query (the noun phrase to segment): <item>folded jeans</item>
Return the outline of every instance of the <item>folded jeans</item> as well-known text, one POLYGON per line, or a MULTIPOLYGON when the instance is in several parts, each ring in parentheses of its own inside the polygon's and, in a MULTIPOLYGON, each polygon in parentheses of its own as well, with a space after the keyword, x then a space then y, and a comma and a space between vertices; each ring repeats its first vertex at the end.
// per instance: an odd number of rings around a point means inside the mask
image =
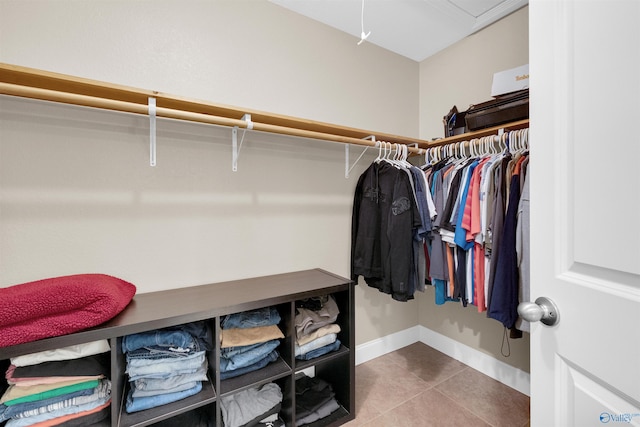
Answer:
POLYGON ((340 348, 341 344, 340 340, 336 340, 335 342, 320 348, 311 351, 302 355, 296 356, 297 359, 304 360, 310 360, 321 356, 337 350, 340 348))
POLYGON ((130 389, 129 391, 125 406, 126 411, 130 413, 148 409, 178 401, 198 393, 202 390, 202 382, 197 382, 196 386, 190 389, 179 392, 146 397, 134 398, 130 389))
POLYGON ((279 313, 275 307, 264 307, 264 308, 231 314, 224 317, 221 322, 221 328, 223 329, 250 328, 262 326, 269 326, 278 324, 281 319, 279 313))
POLYGON ((227 357, 223 354, 220 360, 220 371, 223 372, 231 371, 252 365, 260 360, 277 348, 280 344, 280 340, 270 340, 258 346, 253 346, 249 351, 237 353, 231 357, 227 357))
POLYGON ((235 377, 264 368, 268 364, 277 360, 279 356, 278 350, 274 350, 262 359, 255 363, 246 367, 237 369, 232 371, 222 372, 219 373, 220 379, 223 380, 235 377))

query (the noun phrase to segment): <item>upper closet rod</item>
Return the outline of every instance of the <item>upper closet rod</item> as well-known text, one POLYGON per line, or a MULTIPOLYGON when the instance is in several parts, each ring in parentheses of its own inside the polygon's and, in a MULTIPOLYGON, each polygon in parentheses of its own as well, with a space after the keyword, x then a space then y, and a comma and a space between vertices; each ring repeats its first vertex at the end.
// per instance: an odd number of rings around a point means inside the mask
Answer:
POLYGON ((365 130, 311 120, 247 109, 204 101, 185 98, 168 94, 36 69, 4 63, 0 64, 0 93, 37 99, 143 114, 148 114, 148 99, 153 96, 157 101, 158 116, 228 126, 247 127, 247 122, 240 119, 246 114, 250 114, 255 125, 255 130, 330 141, 363 145, 374 145, 362 139, 374 133, 378 139, 395 143, 421 146, 426 147, 429 141, 365 130))
POLYGON ((149 97, 157 99, 156 116, 231 127, 248 128, 248 122, 253 124, 253 130, 362 146, 375 147, 376 141, 365 139, 370 135, 375 135, 375 140, 407 145, 410 154, 422 154, 426 148, 495 133, 500 129, 510 130, 529 126, 527 120, 433 141, 429 141, 369 131, 292 117, 242 109, 234 107, 187 99, 161 93, 35 69, 8 64, 0 63, 0 94, 10 95, 98 108, 149 115, 149 97), (246 114, 251 114, 253 122, 239 119, 246 114))
MULTIPOLYGON (((45 100, 70 104, 148 115, 149 111, 148 105, 76 94, 4 83, 0 83, 0 94, 45 100)), ((253 122, 253 130, 299 137, 324 140, 339 143, 344 143, 375 147, 377 142, 350 137, 262 123, 253 122)), ((233 127, 247 128, 247 121, 240 119, 235 119, 167 108, 156 106, 156 116, 160 117, 233 127)), ((422 154, 424 150, 409 146, 411 153, 422 154)))
MULTIPOLYGON (((0 83, 0 94, 10 95, 85 106, 146 115, 149 114, 149 106, 130 102, 95 97, 91 96, 16 85, 5 83, 0 83)), ((314 139, 350 144, 365 145, 375 147, 376 143, 372 141, 344 136, 274 125, 263 123, 253 122, 253 130, 314 139)), ((216 116, 188 111, 178 110, 156 106, 156 116, 160 117, 225 126, 246 128, 248 124, 245 120, 216 116)), ((411 147, 410 151, 419 154, 423 153, 422 149, 411 147)))

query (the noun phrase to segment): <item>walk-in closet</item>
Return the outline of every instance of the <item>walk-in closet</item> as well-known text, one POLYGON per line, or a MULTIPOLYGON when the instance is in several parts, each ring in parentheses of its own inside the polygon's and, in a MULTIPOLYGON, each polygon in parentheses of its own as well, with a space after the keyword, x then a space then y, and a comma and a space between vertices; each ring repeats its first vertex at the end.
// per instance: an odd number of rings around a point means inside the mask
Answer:
MULTIPOLYGON (((615 196, 627 185, 607 186, 614 169, 629 184, 638 148, 625 139, 616 162, 600 162, 609 144, 588 93, 594 85, 601 103, 634 91, 630 78, 611 79, 611 90, 595 83, 613 60, 589 62, 593 72, 573 73, 591 55, 612 55, 608 39, 637 40, 638 29, 625 23, 639 10, 633 1, 614 10, 596 3, 495 1, 493 12, 509 11, 487 24, 485 11, 461 20, 478 27, 418 59, 377 44, 383 31, 373 18, 384 2, 352 0, 357 35, 310 17, 285 0, 139 1, 0 1, 0 343, 0 425, 199 426, 354 426, 427 425, 452 422, 468 425, 598 425, 604 420, 638 419, 638 374, 630 367, 639 350, 618 337, 627 330, 608 326, 611 318, 630 325, 637 310, 637 248, 592 228, 594 218, 609 218, 607 225, 629 224, 638 201, 615 196), (491 99, 495 73, 531 65, 531 116, 446 137, 448 111, 462 112, 491 99), (601 44, 584 42, 585 16, 601 16, 607 31, 601 44), (621 349, 590 346, 585 337, 605 343, 607 328, 621 349), (602 308, 601 326, 576 305, 602 308), (524 323, 517 306, 526 301, 527 316, 536 322, 524 323), (594 188, 603 203, 594 203, 587 188, 594 188)), ((615 123, 627 124, 634 109, 621 102, 620 123, 601 113, 614 141, 623 140, 615 123)), ((451 1, 424 3, 451 18, 472 5, 451 1)), ((637 72, 637 65, 628 65, 622 77, 637 72)))

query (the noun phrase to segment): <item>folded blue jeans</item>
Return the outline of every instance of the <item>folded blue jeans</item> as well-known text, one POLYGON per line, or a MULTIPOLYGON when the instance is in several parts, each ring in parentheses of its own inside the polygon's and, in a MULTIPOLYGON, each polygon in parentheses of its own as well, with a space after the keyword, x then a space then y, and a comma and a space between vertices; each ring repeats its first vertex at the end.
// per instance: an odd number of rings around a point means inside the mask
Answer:
POLYGON ((187 349, 196 347, 195 340, 189 332, 177 330, 171 331, 156 330, 152 331, 129 335, 123 337, 122 348, 122 352, 128 352, 140 349, 145 347, 172 348, 170 347, 187 349))
POLYGON ((147 347, 158 349, 167 348, 184 349, 195 351, 211 350, 213 342, 212 331, 204 321, 200 321, 168 328, 128 335, 122 338, 122 352, 128 352, 147 347))
POLYGON ((197 352, 194 347, 188 348, 189 349, 181 348, 156 346, 152 347, 146 347, 126 352, 126 361, 137 359, 142 359, 155 360, 169 358, 182 358, 197 352))
POLYGON ((186 374, 191 374, 196 372, 201 368, 202 364, 206 359, 206 353, 203 351, 185 358, 160 360, 152 361, 141 359, 132 360, 127 365, 126 372, 129 376, 131 382, 144 377, 151 378, 167 378, 175 375, 186 374))
POLYGON ((278 311, 275 307, 266 307, 264 308, 231 314, 224 317, 221 322, 221 329, 248 328, 276 325, 280 322, 281 318, 278 311))
POLYGON ((174 375, 166 378, 154 378, 144 377, 130 382, 131 386, 136 390, 160 391, 164 390, 166 391, 182 384, 197 381, 204 381, 208 380, 207 373, 208 365, 206 359, 200 368, 195 373, 174 375))
POLYGON ((192 388, 196 386, 198 381, 192 381, 192 382, 180 384, 173 387, 169 389, 163 390, 139 390, 131 386, 132 392, 131 396, 135 399, 145 397, 150 397, 159 395, 163 394, 174 393, 184 391, 192 388))
POLYGON ((223 380, 235 377, 264 368, 268 364, 277 360, 279 356, 278 350, 274 350, 262 359, 255 363, 246 367, 237 369, 232 371, 222 372, 219 373, 220 379, 223 380))
POLYGON ((228 358, 223 351, 220 360, 220 371, 223 372, 231 371, 251 365, 257 362, 273 351, 280 345, 280 341, 276 339, 265 342, 258 345, 245 346, 250 348, 245 351, 240 351, 243 346, 237 347, 233 347, 232 355, 228 358))
POLYGON ((331 333, 315 339, 301 346, 295 345, 295 356, 302 355, 314 350, 325 346, 331 344, 336 341, 337 337, 337 333, 331 333))
POLYGON ((147 397, 133 398, 131 389, 129 391, 125 406, 128 413, 135 412, 152 408, 177 401, 196 394, 202 390, 202 382, 197 382, 196 386, 190 389, 178 392, 147 397))
POLYGON ((333 343, 308 352, 302 355, 296 356, 296 359, 305 360, 310 360, 328 353, 339 349, 341 344, 340 339, 335 339, 337 340, 333 343))
POLYGON ((127 368, 137 367, 141 367, 158 365, 167 364, 180 364, 184 363, 185 365, 191 361, 200 360, 205 356, 205 351, 199 351, 186 356, 179 358, 170 358, 148 359, 135 359, 127 361, 127 368))

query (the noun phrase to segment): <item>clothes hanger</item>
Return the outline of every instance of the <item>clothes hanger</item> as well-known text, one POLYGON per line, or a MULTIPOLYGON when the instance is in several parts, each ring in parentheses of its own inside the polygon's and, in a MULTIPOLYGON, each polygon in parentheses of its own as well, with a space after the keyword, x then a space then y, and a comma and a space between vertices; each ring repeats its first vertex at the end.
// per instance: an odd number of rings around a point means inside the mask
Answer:
POLYGON ((383 143, 380 141, 377 142, 379 150, 378 155, 374 161, 376 163, 380 163, 380 162, 382 158, 382 151, 383 143))
POLYGON ((430 159, 432 159, 431 154, 432 147, 428 147, 425 151, 424 149, 424 165, 426 166, 431 164, 430 159))
POLYGON ((521 154, 524 152, 524 145, 523 138, 524 136, 521 130, 517 130, 519 131, 516 131, 517 139, 516 153, 521 154))
POLYGON ((522 146, 523 152, 525 152, 529 150, 529 129, 527 128, 523 129, 521 129, 522 135, 522 146))
POLYGON ((395 150, 394 155, 394 161, 397 167, 399 168, 403 168, 405 167, 402 161, 402 150, 403 144, 397 144, 398 143, 394 144, 394 146, 395 150))
POLYGON ((388 150, 387 155, 384 159, 390 164, 397 168, 399 168, 399 166, 395 160, 396 153, 395 148, 398 145, 394 143, 385 143, 388 144, 388 150))
POLYGON ((481 138, 481 140, 480 144, 478 148, 480 152, 483 157, 488 157, 492 154, 491 151, 491 143, 490 145, 491 138, 483 137, 485 138, 481 138))
POLYGON ((481 138, 480 138, 478 143, 477 150, 481 157, 487 157, 490 155, 490 151, 489 139, 485 137, 481 138))
POLYGON ((526 146, 525 137, 525 133, 523 129, 521 129, 517 131, 518 139, 518 148, 517 152, 520 154, 524 154, 527 150, 526 146))
POLYGON ((509 147, 508 134, 506 133, 504 133, 500 135, 499 143, 500 141, 500 150, 503 154, 504 153, 508 152, 509 147))
POLYGON ((403 157, 402 158, 405 165, 405 167, 410 168, 413 166, 409 161, 408 163, 408 146, 403 144, 402 147, 403 154, 402 152, 403 157))
POLYGON ((411 166, 407 160, 408 154, 408 150, 407 145, 403 144, 396 144, 396 162, 400 168, 408 168, 411 166))
POLYGON ((481 149, 480 151, 481 146, 480 144, 481 140, 476 138, 473 138, 469 143, 469 151, 471 156, 476 158, 482 156, 481 149))
POLYGON ((488 150, 492 156, 497 156, 500 152, 499 147, 500 149, 500 138, 498 135, 494 135, 493 137, 487 138, 488 150))
POLYGON ((521 132, 521 138, 522 150, 524 154, 527 150, 528 152, 528 134, 527 129, 522 129, 521 132))
POLYGON ((390 149, 390 143, 386 142, 384 142, 385 149, 384 150, 384 155, 382 160, 386 162, 388 162, 388 158, 390 149))

